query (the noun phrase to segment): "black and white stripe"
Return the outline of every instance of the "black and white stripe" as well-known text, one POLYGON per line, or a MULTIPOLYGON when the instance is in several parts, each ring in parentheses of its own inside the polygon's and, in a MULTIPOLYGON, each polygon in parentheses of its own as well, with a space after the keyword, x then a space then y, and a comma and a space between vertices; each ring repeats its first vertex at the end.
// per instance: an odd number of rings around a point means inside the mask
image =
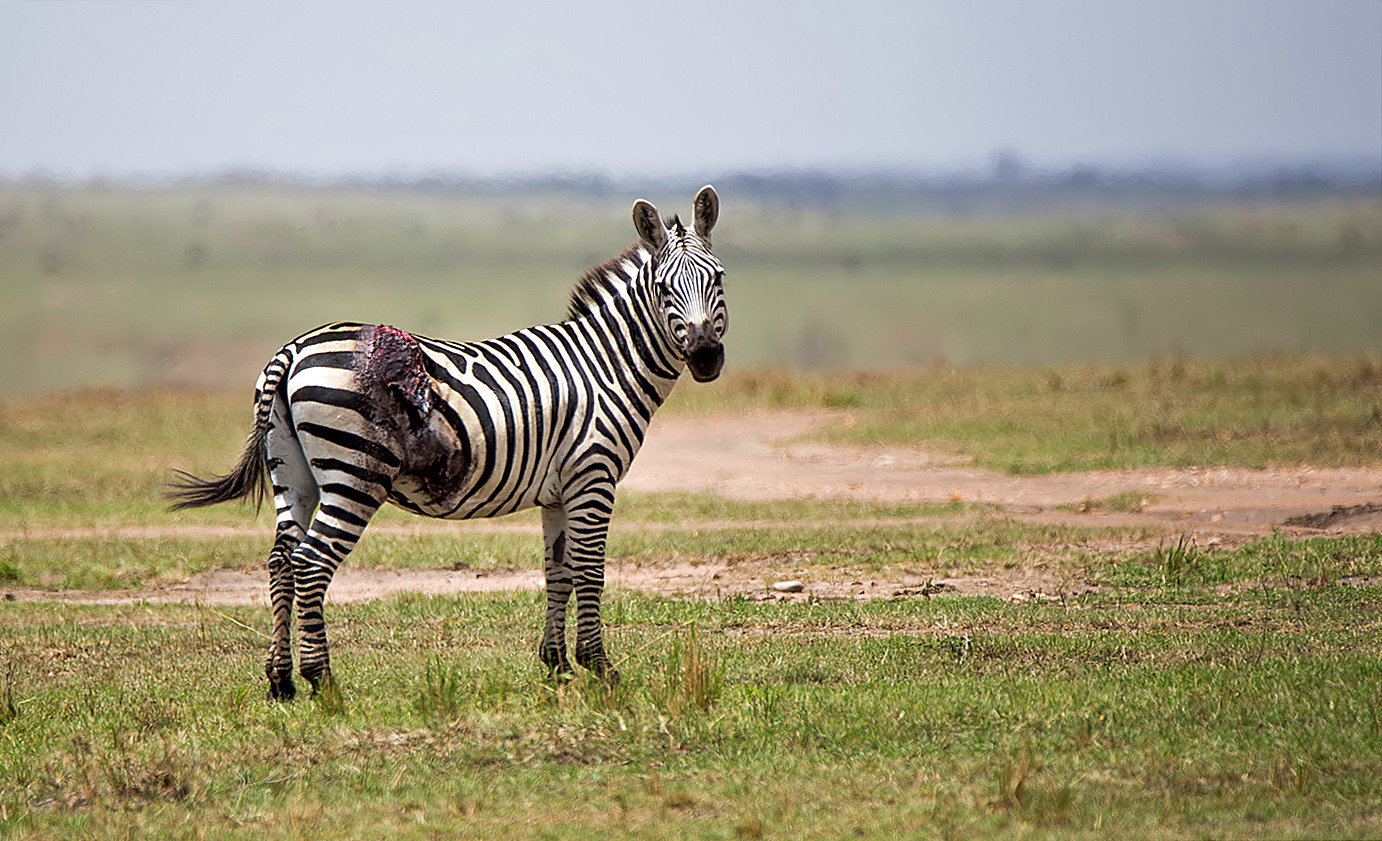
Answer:
POLYGON ((171 493, 180 508, 260 495, 270 482, 277 512, 277 533, 269 558, 273 635, 266 663, 270 698, 292 699, 292 623, 296 612, 300 651, 299 669, 317 691, 331 678, 322 603, 333 574, 385 501, 424 516, 458 519, 495 516, 540 506, 544 531, 547 616, 539 654, 549 669, 560 676, 571 672, 565 648, 565 615, 572 594, 576 599, 576 663, 616 680, 602 645, 599 604, 604 582, 605 544, 616 484, 630 468, 653 415, 685 368, 700 382, 719 376, 727 321, 722 267, 710 251, 710 233, 718 216, 718 196, 707 186, 695 197, 692 229, 675 217, 665 223, 651 203, 635 202, 632 216, 641 241, 585 275, 572 293, 568 319, 483 341, 449 343, 378 325, 336 322, 301 335, 275 353, 257 382, 254 426, 239 464, 229 475, 204 480, 184 474, 171 493))

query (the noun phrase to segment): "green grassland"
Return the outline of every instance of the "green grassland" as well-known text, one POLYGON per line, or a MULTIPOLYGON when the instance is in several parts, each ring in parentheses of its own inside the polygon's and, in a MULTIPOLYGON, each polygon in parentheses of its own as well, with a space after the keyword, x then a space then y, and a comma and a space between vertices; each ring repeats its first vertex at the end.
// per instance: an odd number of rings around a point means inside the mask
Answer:
POLYGON ((1083 597, 1064 604, 1013 605, 984 597, 783 605, 742 600, 681 601, 615 591, 606 614, 624 682, 613 690, 584 677, 563 688, 542 679, 532 653, 542 596, 532 593, 442 598, 409 596, 331 610, 335 660, 344 686, 343 702, 270 705, 261 698, 259 612, 247 608, 127 607, 0 604, 8 672, 0 714, 0 831, 9 837, 332 838, 753 838, 1146 837, 1362 838, 1382 836, 1382 720, 1376 703, 1380 657, 1377 590, 1320 584, 1292 590, 1251 588, 1206 602, 1195 587, 1083 597))
POLYGON ((803 374, 780 369, 733 375, 713 388, 685 388, 673 395, 673 411, 738 407, 815 408, 835 410, 847 421, 822 430, 817 437, 844 443, 912 445, 969 458, 981 466, 1022 474, 1075 470, 1231 464, 1257 468, 1294 464, 1329 466, 1377 463, 1382 457, 1382 357, 1376 350, 1345 355, 1291 356, 1272 354, 1218 361, 1166 359, 1135 365, 1072 365, 1041 368, 1003 368, 938 365, 898 372, 803 374))
MULTIPOLYGON (((937 362, 1056 366, 1091 359, 1135 364, 1155 356, 1226 357, 1269 351, 1338 353, 1376 350, 1381 338, 1382 203, 1361 198, 1285 203, 1223 201, 1171 212, 959 217, 789 209, 726 195, 715 246, 728 270, 730 371, 767 367, 884 369, 937 362)), ((632 196, 432 194, 207 184, 149 190, 0 183, 0 357, 0 394, 36 393, 79 386, 233 386, 252 381, 273 349, 309 327, 337 318, 382 322, 449 338, 478 338, 563 316, 567 294, 582 271, 617 252, 634 239, 628 211, 632 196)), ((668 213, 687 210, 688 196, 652 196, 668 213)))
MULTIPOLYGON (((1376 702, 1382 673, 1382 536, 1295 538, 1282 534, 1219 546, 1164 540, 1140 529, 1031 524, 982 508, 793 501, 750 503, 703 495, 621 493, 609 546, 611 564, 718 563, 786 571, 809 582, 910 574, 939 577, 1041 568, 1059 585, 1057 602, 905 592, 868 601, 775 600, 767 593, 685 600, 613 588, 606 597, 607 638, 625 681, 613 690, 583 675, 566 687, 546 682, 534 653, 543 607, 540 593, 398 598, 328 609, 341 703, 263 701, 264 608, 137 604, 119 607, 0 600, 0 835, 17 838, 88 837, 712 838, 1197 837, 1382 837, 1382 719, 1376 702)), ((140 589, 214 569, 261 570, 269 538, 267 516, 232 506, 170 515, 156 498, 169 466, 223 470, 244 440, 246 394, 93 391, 2 401, 0 428, 0 586, 140 589), (24 530, 127 526, 255 525, 264 533, 207 539, 173 533, 146 537, 26 536, 24 530)), ((1377 400, 1368 357, 1314 358, 1164 367, 936 370, 885 376, 749 374, 689 395, 668 411, 709 413, 750 408, 833 408, 855 420, 838 433, 912 443, 932 433, 896 424, 902 407, 966 402, 1016 419, 1071 408, 1070 426, 1088 399, 1145 413, 1171 389, 1183 402, 1220 381, 1220 400, 1261 417, 1295 389, 1319 393, 1313 424, 1284 425, 1275 435, 1287 453, 1317 452, 1357 399, 1377 400), (1044 407, 1039 394, 1089 395, 1044 407), (1323 371, 1349 380, 1310 391, 1323 371)), ((349 563, 388 568, 536 568, 541 539, 525 532, 366 536, 349 563)), ((980 460, 1009 461, 1012 433, 982 424, 960 438, 980 460)), ((1103 440, 1041 444, 1075 454, 1049 469, 1105 459, 1103 440)), ((1330 463, 1374 463, 1376 456, 1334 441, 1330 463)), ((1252 462, 1255 450, 1222 449, 1219 464, 1252 462)), ((1060 440, 1060 419, 1031 424, 1060 440)), ((1235 413, 1197 420, 1208 431, 1235 413)))
MULTIPOLYGON (((799 500, 750 503, 706 495, 620 493, 608 548, 612 565, 726 564, 818 581, 1044 570, 1057 601, 948 596, 923 587, 867 601, 776 598, 765 591, 690 600, 614 588, 606 596, 607 643, 625 680, 613 690, 582 675, 565 687, 547 682, 534 655, 544 605, 540 593, 397 597, 328 609, 341 701, 264 702, 265 608, 0 600, 0 838, 1023 838, 1382 837, 1382 535, 1259 538, 1204 545, 1139 528, 1036 524, 987 508, 799 500)), ((1381 207, 1369 204, 1226 206, 1175 216, 1032 218, 847 217, 738 205, 729 197, 716 245, 731 270, 731 372, 711 387, 680 386, 665 412, 714 415, 752 409, 829 410, 825 441, 919 446, 1015 473, 1163 465, 1377 465, 1382 453, 1381 207)), ((248 431, 250 384, 270 352, 298 330, 335 317, 374 319, 447 336, 483 335, 558 316, 575 275, 628 243, 627 203, 247 188, 110 190, 0 187, 0 588, 143 589, 211 570, 262 570, 270 516, 234 505, 170 514, 158 497, 171 467, 222 472, 248 431), (148 526, 149 536, 61 532, 148 526)), ((350 564, 388 568, 536 569, 541 552, 531 512, 512 531, 367 533, 350 564)), ((383 525, 422 522, 386 510, 383 525)))

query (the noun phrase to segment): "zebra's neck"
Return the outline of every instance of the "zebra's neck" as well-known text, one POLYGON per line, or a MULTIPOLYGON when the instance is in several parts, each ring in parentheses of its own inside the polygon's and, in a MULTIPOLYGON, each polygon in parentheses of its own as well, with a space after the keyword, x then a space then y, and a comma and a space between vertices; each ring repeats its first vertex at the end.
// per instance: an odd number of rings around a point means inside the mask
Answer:
POLYGON ((645 396, 659 406, 665 399, 686 365, 671 340, 660 298, 652 281, 651 255, 643 246, 636 245, 585 274, 572 294, 568 319, 600 332, 609 340, 603 344, 612 364, 620 366, 645 396))

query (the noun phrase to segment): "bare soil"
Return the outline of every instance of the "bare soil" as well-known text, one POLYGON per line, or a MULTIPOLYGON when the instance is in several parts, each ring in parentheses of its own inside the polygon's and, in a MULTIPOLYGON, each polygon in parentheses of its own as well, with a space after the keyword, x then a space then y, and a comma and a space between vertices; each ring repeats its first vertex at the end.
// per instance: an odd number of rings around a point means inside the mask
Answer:
POLYGON ((733 417, 656 419, 647 444, 622 486, 639 490, 700 490, 748 499, 809 498, 925 503, 950 501, 993 505, 1016 517, 1073 523, 1141 524, 1179 532, 1249 536, 1265 534, 1276 528, 1308 527, 1317 520, 1294 519, 1344 508, 1323 523, 1329 533, 1368 533, 1382 526, 1382 470, 1371 468, 1315 468, 1308 466, 1262 470, 1222 467, 1131 469, 1020 476, 969 466, 963 460, 910 447, 839 446, 797 441, 801 434, 828 424, 845 422, 845 415, 837 413, 747 413, 733 417), (1084 505, 1127 492, 1145 493, 1146 505, 1136 512, 1114 512, 1084 505))
MULTIPOLYGON (((621 487, 641 491, 707 492, 745 499, 829 499, 899 503, 960 502, 990 506, 998 515, 1033 521, 1085 525, 1140 526, 1145 533, 1162 536, 1188 534, 1201 541, 1237 542, 1277 530, 1300 534, 1372 533, 1382 528, 1382 470, 1371 468, 1314 468, 1306 466, 1266 470, 1221 467, 1169 468, 1019 476, 973 467, 958 459, 909 447, 841 446, 799 441, 801 435, 824 425, 845 422, 843 413, 752 412, 725 416, 674 416, 655 420, 644 448, 621 487), (1127 511, 1111 511, 1099 501, 1130 493, 1146 495, 1127 511)), ((614 586, 701 597, 741 594, 756 598, 866 598, 946 592, 991 594, 1014 599, 1054 599, 1085 586, 1057 566, 1044 564, 1038 553, 1021 569, 996 569, 967 578, 936 578, 912 571, 883 578, 822 575, 818 567, 796 570, 790 558, 734 564, 675 561, 653 565, 611 564, 606 578, 614 586), (771 587, 793 578, 804 582, 799 593, 781 593, 771 587)), ((354 567, 348 563, 337 574, 328 596, 335 603, 357 602, 401 592, 436 594, 541 588, 540 568, 517 571, 387 570, 354 567)), ((92 603, 193 602, 211 605, 268 603, 265 576, 230 571, 200 573, 183 584, 137 591, 49 591, 7 588, 7 597, 92 603)), ((197 527, 154 528, 134 527, 110 531, 74 530, 26 533, 27 537, 128 536, 224 537, 244 531, 197 527)), ((529 524, 476 522, 448 523, 419 519, 415 526, 374 527, 392 532, 538 530, 529 524)), ((631 524, 621 528, 707 528, 714 523, 631 524)))

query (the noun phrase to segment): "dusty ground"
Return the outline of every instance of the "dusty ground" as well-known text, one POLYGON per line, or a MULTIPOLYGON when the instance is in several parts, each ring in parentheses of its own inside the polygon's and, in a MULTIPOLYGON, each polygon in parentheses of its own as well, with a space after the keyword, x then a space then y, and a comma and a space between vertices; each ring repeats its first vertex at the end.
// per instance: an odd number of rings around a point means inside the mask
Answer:
MULTIPOLYGON (((1125 470, 1019 477, 968 466, 954 459, 902 447, 843 447, 790 441, 819 425, 843 422, 841 415, 829 413, 748 413, 734 416, 665 418, 656 420, 644 448, 622 487, 642 491, 706 491, 746 499, 814 498, 926 503, 955 501, 990 505, 1001 515, 1028 520, 1089 525, 1140 525, 1156 535, 1192 534, 1197 541, 1237 541, 1279 529, 1307 533, 1368 533, 1382 528, 1382 470, 1297 468, 1261 471, 1233 468, 1125 470), (1136 512, 1110 512, 1083 504, 1131 491, 1145 495, 1146 505, 1136 512)), ((941 589, 963 593, 988 593, 1013 598, 1048 598, 1078 590, 1082 585, 1038 563, 1032 569, 995 571, 991 575, 933 580, 919 571, 879 580, 846 576, 823 580, 818 571, 798 572, 789 557, 773 564, 670 563, 653 566, 611 565, 607 576, 612 585, 687 595, 715 596, 729 593, 788 598, 866 598, 941 589), (769 585, 793 578, 804 579, 804 594, 778 597, 769 585)), ((360 601, 402 591, 438 594, 542 587, 540 568, 508 572, 384 570, 354 568, 348 562, 333 581, 329 598, 336 603, 360 601)), ((50 592, 8 588, 9 596, 89 602, 183 601, 210 604, 264 604, 268 594, 263 576, 221 571, 200 574, 181 585, 135 592, 50 592)), ((487 522, 444 523, 419 519, 415 525, 390 529, 406 533, 437 529, 462 532, 502 529, 534 530, 534 526, 487 522)), ((178 535, 214 537, 237 533, 221 529, 177 529, 178 535)), ((165 529, 134 528, 105 533, 134 537, 168 534, 165 529)), ((28 537, 89 535, 93 532, 67 531, 28 537)))

